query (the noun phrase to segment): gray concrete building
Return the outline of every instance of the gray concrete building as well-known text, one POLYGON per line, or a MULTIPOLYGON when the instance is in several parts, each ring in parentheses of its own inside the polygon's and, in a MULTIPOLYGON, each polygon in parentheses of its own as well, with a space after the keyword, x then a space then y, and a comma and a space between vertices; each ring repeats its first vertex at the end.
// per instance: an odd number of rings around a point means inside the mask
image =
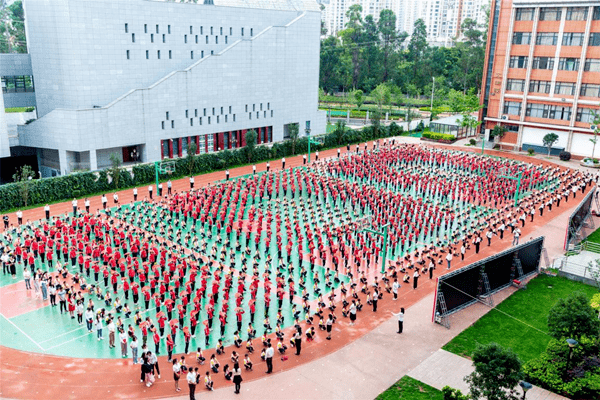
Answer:
MULTIPOLYGON (((315 0, 216 0, 207 4, 183 3, 146 0, 24 0, 28 52, 19 75, 26 75, 27 66, 33 79, 32 91, 18 96, 34 95, 38 119, 18 127, 18 147, 36 149, 41 175, 51 176, 83 169, 95 170, 110 166, 110 154, 115 154, 124 162, 145 162, 186 155, 187 143, 196 142, 199 153, 243 147, 247 130, 257 130, 259 144, 284 140, 289 124, 299 123, 302 135, 308 126, 314 134, 325 132, 325 113, 318 111, 320 8, 315 0)), ((0 63, 0 74, 7 75, 5 63, 0 63)), ((4 93, 5 104, 10 93, 4 93)))

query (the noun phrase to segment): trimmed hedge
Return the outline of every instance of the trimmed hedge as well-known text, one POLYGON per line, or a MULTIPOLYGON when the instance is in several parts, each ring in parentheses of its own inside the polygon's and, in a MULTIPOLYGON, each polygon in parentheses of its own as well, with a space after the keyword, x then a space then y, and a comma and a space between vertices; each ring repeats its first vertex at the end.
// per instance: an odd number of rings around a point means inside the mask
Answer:
POLYGON ((423 137, 428 139, 435 140, 453 141, 457 139, 455 136, 450 134, 446 134, 433 132, 423 132, 423 137))
MULTIPOLYGON (((11 183, 0 186, 0 211, 4 212, 24 206, 20 188, 26 184, 30 185, 28 207, 92 195, 104 192, 111 192, 115 190, 114 184, 108 176, 107 169, 95 172, 81 172, 58 177, 33 180, 26 183, 11 183)), ((322 150, 390 136, 400 135, 404 133, 402 128, 393 122, 389 127, 381 126, 368 126, 358 130, 354 130, 347 128, 341 140, 333 132, 323 136, 325 142, 321 145, 315 145, 311 146, 312 151, 322 150)), ((195 158, 193 173, 197 175, 227 168, 232 168, 248 164, 247 148, 236 149, 198 155, 195 158)), ((154 163, 133 165, 130 173, 128 169, 123 168, 120 175, 119 190, 131 187, 152 184, 155 180, 154 163)), ((260 162, 292 156, 290 140, 276 143, 271 146, 263 145, 257 146, 251 159, 251 163, 260 162)), ((173 179, 181 178, 188 175, 189 171, 187 157, 173 159, 176 171, 168 178, 173 179)), ((296 144, 296 154, 302 154, 308 151, 308 139, 304 137, 298 140, 296 144)), ((163 175, 162 180, 168 179, 163 175)))

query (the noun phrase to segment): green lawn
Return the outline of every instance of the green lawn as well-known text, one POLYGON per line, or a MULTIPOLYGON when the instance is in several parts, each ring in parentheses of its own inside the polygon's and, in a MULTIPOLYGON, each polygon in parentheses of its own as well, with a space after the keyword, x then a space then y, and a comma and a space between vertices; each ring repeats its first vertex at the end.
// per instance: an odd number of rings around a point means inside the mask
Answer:
POLYGON ((587 241, 595 243, 600 244, 600 228, 599 228, 591 234, 584 240, 587 241))
POLYGON ((13 108, 5 108, 5 112, 8 113, 17 113, 33 111, 32 110, 33 107, 15 107, 13 108))
POLYGON ((574 291, 583 291, 590 299, 593 294, 598 292, 597 288, 563 278, 540 275, 530 282, 527 289, 518 291, 445 345, 443 349, 461 356, 470 357, 478 343, 483 344, 494 342, 513 349, 519 356, 523 362, 536 358, 544 351, 551 338, 547 333, 547 317, 552 306, 559 299, 567 296, 574 291))
POLYGON ((394 400, 398 399, 409 400, 443 400, 442 392, 436 389, 410 377, 404 376, 392 386, 378 396, 376 400, 394 400))

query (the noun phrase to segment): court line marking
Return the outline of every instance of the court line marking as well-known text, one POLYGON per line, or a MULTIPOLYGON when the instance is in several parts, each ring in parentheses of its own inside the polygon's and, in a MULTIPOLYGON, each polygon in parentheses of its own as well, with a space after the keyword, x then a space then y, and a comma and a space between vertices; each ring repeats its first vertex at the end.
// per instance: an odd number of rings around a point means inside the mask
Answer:
POLYGON ((7 317, 0 313, 0 315, 26 337, 44 352, 46 352, 46 350, 37 342, 26 333, 14 323, 7 318, 7 317))

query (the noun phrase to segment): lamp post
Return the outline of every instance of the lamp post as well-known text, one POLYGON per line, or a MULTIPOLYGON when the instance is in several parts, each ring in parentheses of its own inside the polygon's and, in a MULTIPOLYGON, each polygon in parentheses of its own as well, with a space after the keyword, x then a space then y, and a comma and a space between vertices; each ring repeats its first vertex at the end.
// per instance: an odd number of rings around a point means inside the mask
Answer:
POLYGON ((382 252, 383 250, 382 261, 381 274, 385 274, 385 266, 387 258, 387 253, 388 233, 388 229, 390 224, 389 223, 382 226, 383 230, 383 232, 377 231, 370 229, 366 228, 362 230, 373 234, 378 235, 383 237, 383 245, 382 252))
POLYGON ((311 137, 310 136, 311 130, 310 128, 306 128, 305 131, 306 135, 308 138, 308 163, 312 162, 311 161, 311 144, 315 144, 316 145, 320 144, 319 142, 313 141, 311 137))
POLYGON ((533 386, 533 385, 525 381, 520 381, 519 384, 521 387, 523 391, 523 395, 522 400, 525 400, 527 391, 531 389, 533 386))
POLYGON ((570 362, 573 348, 577 346, 578 344, 578 342, 574 339, 568 338, 570 339, 566 339, 566 341, 569 347, 569 351, 568 356, 566 369, 568 372, 569 368, 570 362))
POLYGON ((433 82, 432 86, 431 99, 430 118, 430 126, 432 121, 433 115, 433 102, 435 83, 435 77, 432 77, 433 82))

